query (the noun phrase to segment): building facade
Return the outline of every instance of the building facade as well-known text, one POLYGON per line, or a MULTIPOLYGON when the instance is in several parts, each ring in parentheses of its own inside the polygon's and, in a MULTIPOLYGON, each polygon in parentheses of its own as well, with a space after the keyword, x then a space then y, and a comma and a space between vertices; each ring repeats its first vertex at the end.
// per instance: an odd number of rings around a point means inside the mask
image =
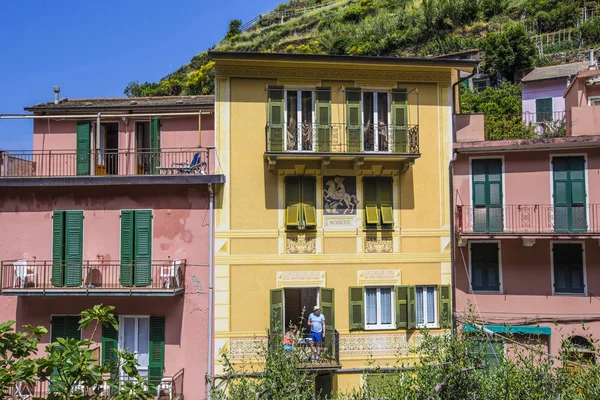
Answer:
POLYGON ((600 73, 594 70, 577 73, 564 93, 566 121, 546 120, 537 123, 535 135, 523 127, 527 122, 498 125, 497 120, 479 115, 457 115, 453 192, 455 208, 455 279, 456 319, 463 324, 467 314, 474 315, 480 323, 495 331, 515 333, 521 340, 541 340, 551 354, 557 354, 567 340, 585 350, 591 346, 590 334, 597 338, 600 333, 599 301, 595 294, 599 291, 598 270, 600 227, 600 183, 598 179, 600 166, 599 131, 596 123, 600 110, 592 101, 599 92, 595 82, 600 73))
MULTIPOLYGON (((78 313, 97 304, 114 305, 120 329, 102 327, 92 339, 99 344, 102 362, 111 361, 113 347, 136 351, 142 375, 148 376, 150 389, 155 391, 158 385, 172 394, 172 398, 200 398, 204 397, 209 337, 208 323, 209 249, 210 193, 224 183, 224 176, 215 173, 213 96, 175 98, 66 100, 25 108, 33 114, 33 151, 0 152, 0 225, 11 229, 0 229, 1 320, 15 320, 17 327, 27 324, 50 326, 49 333, 42 338, 40 349, 58 337, 90 338, 92 330, 78 331, 78 313)), ((35 395, 42 395, 49 389, 39 384, 35 395)))
POLYGON ((473 61, 269 54, 211 53, 211 58, 216 61, 216 146, 228 184, 219 194, 215 228, 215 348, 216 376, 220 373, 219 361, 224 353, 236 364, 248 362, 266 340, 266 331, 281 332, 296 324, 307 334, 306 318, 316 304, 320 306, 326 319, 326 339, 321 359, 310 366, 319 372, 315 388, 323 393, 348 389, 360 384, 360 368, 365 368, 371 355, 382 365, 413 359, 408 349, 420 338, 416 328, 428 326, 436 333, 449 324, 451 271, 450 258, 450 224, 448 163, 451 157, 452 89, 459 69, 473 71, 473 61))

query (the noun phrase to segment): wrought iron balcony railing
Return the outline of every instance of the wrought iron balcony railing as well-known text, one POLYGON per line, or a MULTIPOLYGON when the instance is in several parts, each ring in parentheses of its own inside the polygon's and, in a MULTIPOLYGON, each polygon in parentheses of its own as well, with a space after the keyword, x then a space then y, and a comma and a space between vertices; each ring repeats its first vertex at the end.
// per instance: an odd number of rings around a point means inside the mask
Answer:
POLYGON ((178 148, 180 149, 142 150, 137 151, 105 150, 89 151, 67 150, 21 151, 0 151, 0 178, 13 177, 57 177, 80 176, 123 176, 200 174, 204 175, 212 173, 211 162, 214 158, 212 148, 178 148))
POLYGON ((419 125, 366 124, 351 125, 345 124, 331 124, 327 125, 311 124, 297 124, 267 124, 266 129, 267 153, 294 153, 373 154, 419 155, 419 125))
POLYGON ((585 235, 600 234, 600 204, 593 204, 589 205, 516 205, 494 206, 474 206, 456 205, 456 229, 459 234, 522 235, 585 235))
POLYGON ((0 262, 0 274, 2 294, 9 295, 67 295, 71 294, 82 295, 98 294, 107 295, 139 294, 150 295, 171 295, 183 293, 185 286, 185 278, 186 260, 143 261, 131 262, 117 261, 105 262, 100 260, 88 261, 68 261, 61 262, 30 260, 12 260, 0 262))
MULTIPOLYGON (((148 390, 159 398, 174 399, 183 399, 184 370, 183 369, 172 376, 154 377, 147 377, 146 380, 148 390)), ((41 399, 46 398, 52 393, 58 391, 50 386, 60 384, 51 382, 52 376, 49 381, 35 381, 31 382, 21 381, 16 383, 12 388, 8 390, 9 399, 41 399)), ((110 387, 107 375, 106 380, 102 385, 87 388, 82 385, 75 385, 70 392, 74 398, 91 398, 114 399, 118 391, 110 387)), ((124 383, 127 379, 121 376, 118 383, 124 383)))

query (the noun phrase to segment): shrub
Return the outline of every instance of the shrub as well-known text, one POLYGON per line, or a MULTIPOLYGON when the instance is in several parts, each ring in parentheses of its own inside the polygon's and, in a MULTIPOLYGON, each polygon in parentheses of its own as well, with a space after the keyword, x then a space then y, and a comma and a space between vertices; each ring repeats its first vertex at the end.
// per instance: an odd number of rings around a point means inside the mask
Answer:
POLYGON ((581 26, 580 30, 582 39, 585 43, 596 43, 600 42, 600 17, 594 17, 589 20, 581 26))

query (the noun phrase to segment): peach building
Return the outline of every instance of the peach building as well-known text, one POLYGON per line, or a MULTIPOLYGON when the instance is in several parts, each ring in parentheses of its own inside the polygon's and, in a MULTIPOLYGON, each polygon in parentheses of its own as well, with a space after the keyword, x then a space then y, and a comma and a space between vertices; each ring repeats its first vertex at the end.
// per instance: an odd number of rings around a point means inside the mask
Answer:
MULTIPOLYGON (((0 320, 16 320, 17 327, 27 324, 42 325, 51 328, 40 344, 41 348, 58 337, 89 338, 91 331, 78 331, 78 313, 97 304, 113 305, 119 322, 119 331, 105 327, 97 332, 93 340, 99 343, 102 362, 111 361, 113 347, 136 351, 141 373, 149 377, 150 391, 167 390, 173 398, 203 398, 205 393, 204 384, 208 366, 209 326, 210 251, 212 219, 212 193, 225 182, 224 176, 215 173, 213 96, 67 100, 27 107, 33 117, 33 151, 0 152, 0 275, 1 279, 0 320)), ((36 395, 43 395, 47 387, 36 387, 36 395)))
POLYGON ((541 339, 550 353, 556 354, 567 340, 584 349, 592 346, 589 336, 600 337, 600 246, 600 128, 597 122, 600 117, 600 70, 584 70, 574 75, 564 93, 565 115, 558 118, 535 118, 535 122, 511 116, 456 115, 455 160, 453 167, 453 191, 455 244, 454 248, 455 308, 457 322, 461 324, 470 306, 481 324, 494 331, 515 333, 524 340, 541 339))

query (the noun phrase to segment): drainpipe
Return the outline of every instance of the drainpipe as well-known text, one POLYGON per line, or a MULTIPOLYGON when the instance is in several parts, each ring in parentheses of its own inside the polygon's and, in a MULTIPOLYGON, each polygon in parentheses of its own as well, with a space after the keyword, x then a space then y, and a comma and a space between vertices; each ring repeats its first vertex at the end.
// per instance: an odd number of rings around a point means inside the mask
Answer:
MULTIPOLYGON (((450 236, 451 240, 451 276, 452 294, 451 298, 452 314, 452 332, 456 333, 457 329, 456 314, 456 285, 455 250, 456 241, 455 226, 455 221, 454 198, 453 194, 454 190, 453 185, 453 171, 454 163, 457 158, 457 153, 453 151, 453 156, 449 163, 448 169, 449 171, 449 188, 450 222, 450 228, 451 232, 450 236)), ((460 71, 458 71, 458 80, 452 86, 452 91, 453 101, 452 105, 453 109, 452 116, 452 146, 456 141, 456 116, 457 104, 456 87, 462 82, 471 78, 476 74, 475 68, 472 73, 461 79, 460 76, 460 71)))
POLYGON ((208 343, 207 378, 206 396, 207 400, 210 400, 212 396, 211 391, 211 387, 213 380, 213 356, 214 358, 213 349, 213 321, 214 295, 213 297, 214 286, 213 282, 214 278, 214 274, 213 270, 214 266, 213 257, 213 239, 214 235, 213 228, 213 220, 214 208, 213 204, 214 200, 214 193, 212 184, 208 184, 209 194, 209 271, 208 314, 208 343))

